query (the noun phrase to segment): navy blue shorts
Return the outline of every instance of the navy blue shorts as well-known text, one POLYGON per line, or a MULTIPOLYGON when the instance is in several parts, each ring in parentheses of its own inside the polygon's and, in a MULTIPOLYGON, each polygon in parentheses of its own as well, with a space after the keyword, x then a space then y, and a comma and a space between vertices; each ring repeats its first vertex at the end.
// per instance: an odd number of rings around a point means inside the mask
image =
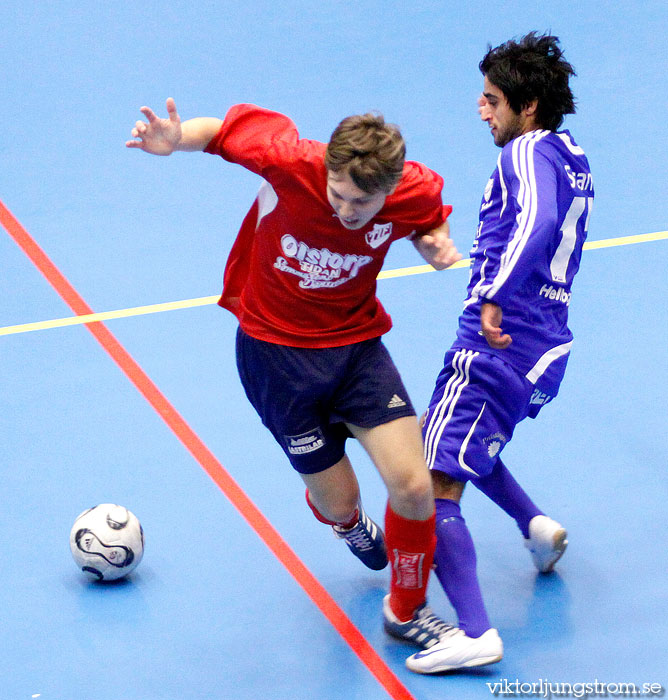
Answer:
POLYGON ((430 469, 441 471, 458 481, 467 481, 488 475, 492 470, 502 450, 511 438, 516 425, 527 416, 536 417, 541 406, 549 398, 537 391, 527 379, 495 355, 460 349, 451 349, 445 356, 444 367, 438 377, 423 427, 426 460, 430 469))
POLYGON ((236 343, 237 366, 242 384, 251 403, 284 451, 296 471, 307 474, 320 472, 334 465, 344 457, 346 439, 352 436, 345 423, 365 428, 371 428, 404 416, 414 416, 415 412, 394 363, 380 338, 340 347, 311 349, 283 346, 250 337, 239 328, 236 343))

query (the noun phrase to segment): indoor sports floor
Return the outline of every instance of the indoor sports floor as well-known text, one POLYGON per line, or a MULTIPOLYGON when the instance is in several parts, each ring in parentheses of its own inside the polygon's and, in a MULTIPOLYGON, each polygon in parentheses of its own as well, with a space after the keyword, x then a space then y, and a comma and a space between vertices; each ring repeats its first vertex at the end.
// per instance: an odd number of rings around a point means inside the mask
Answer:
MULTIPOLYGON (((550 683, 572 683, 571 697, 598 681, 615 697, 624 683, 668 685, 668 487, 666 269, 668 242, 666 97, 668 11, 665 1, 602 3, 595 0, 469 4, 451 0, 183 2, 5 2, 0 9, 2 83, 0 155, 0 453, 2 457, 0 620, 0 700, 469 700, 518 691, 536 695, 550 683), (573 85, 580 108, 565 124, 588 154, 596 184, 596 205, 570 311, 576 342, 559 399, 518 429, 504 459, 542 508, 568 526, 570 547, 553 575, 536 575, 514 522, 472 489, 465 495, 464 512, 477 545, 480 577, 491 618, 506 644, 504 661, 483 670, 426 677, 410 674, 402 664, 413 649, 385 636, 379 615, 389 573, 367 571, 305 508, 301 483, 245 399, 234 366, 235 319, 214 304, 229 247, 261 181, 241 168, 199 153, 156 158, 123 146, 144 103, 164 115, 164 99, 173 96, 182 117, 221 116, 235 102, 252 102, 290 114, 304 136, 326 141, 337 121, 349 114, 378 109, 403 128, 410 156, 443 174, 454 240, 466 257, 474 236, 480 197, 499 154, 475 107, 483 82, 476 65, 488 47, 533 29, 555 33, 579 74, 573 85), (77 513, 100 502, 120 502, 138 515, 146 533, 145 559, 127 581, 114 585, 87 584, 69 556, 68 533, 77 513)), ((424 407, 454 332, 467 281, 466 267, 428 274, 411 245, 401 241, 392 248, 377 292, 396 323, 386 340, 419 410, 424 407)), ((365 455, 351 442, 366 509, 381 520, 385 491, 365 455)), ((429 603, 447 619, 453 614, 434 578, 429 603)))

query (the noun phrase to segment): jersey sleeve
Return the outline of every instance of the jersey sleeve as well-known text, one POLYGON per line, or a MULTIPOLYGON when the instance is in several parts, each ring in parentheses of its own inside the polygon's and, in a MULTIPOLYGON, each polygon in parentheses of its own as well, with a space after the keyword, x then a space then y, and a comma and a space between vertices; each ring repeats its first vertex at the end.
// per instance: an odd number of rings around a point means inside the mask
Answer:
POLYGON ((263 175, 265 170, 271 163, 270 154, 276 143, 296 144, 299 140, 299 135, 295 124, 285 115, 251 104, 238 104, 229 109, 218 132, 204 150, 208 153, 220 156, 226 160, 240 165, 259 175, 263 175))
POLYGON ((504 245, 496 271, 488 270, 487 283, 482 286, 479 294, 483 301, 492 301, 502 306, 521 287, 537 265, 541 265, 558 229, 557 188, 557 178, 553 162, 536 148, 530 148, 524 153, 521 148, 521 139, 516 139, 513 147, 504 149, 499 160, 507 188, 507 204, 515 215, 506 219, 509 223, 504 245))
POLYGON ((408 161, 405 166, 403 176, 396 192, 395 202, 390 207, 397 210, 388 212, 400 218, 405 224, 412 228, 411 238, 428 232, 441 225, 448 218, 453 208, 449 205, 444 205, 442 201, 443 178, 439 174, 420 163, 412 161, 408 161))

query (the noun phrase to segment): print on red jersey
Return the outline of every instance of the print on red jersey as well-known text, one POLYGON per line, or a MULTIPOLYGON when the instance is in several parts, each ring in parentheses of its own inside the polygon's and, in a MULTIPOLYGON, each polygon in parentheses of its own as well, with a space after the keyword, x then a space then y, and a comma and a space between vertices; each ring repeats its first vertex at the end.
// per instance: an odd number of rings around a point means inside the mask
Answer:
POLYGON ((374 224, 374 227, 372 231, 366 233, 365 239, 368 245, 374 249, 379 247, 390 238, 392 231, 392 223, 385 224, 374 224))
POLYGON ((292 268, 285 257, 279 256, 273 265, 282 271, 296 275, 302 278, 299 283, 299 287, 311 289, 325 287, 336 287, 357 276, 360 268, 364 265, 372 261, 372 257, 366 255, 344 254, 333 252, 326 248, 319 249, 310 247, 290 234, 284 234, 281 239, 281 247, 284 254, 288 258, 297 260, 300 265, 299 269, 292 268))

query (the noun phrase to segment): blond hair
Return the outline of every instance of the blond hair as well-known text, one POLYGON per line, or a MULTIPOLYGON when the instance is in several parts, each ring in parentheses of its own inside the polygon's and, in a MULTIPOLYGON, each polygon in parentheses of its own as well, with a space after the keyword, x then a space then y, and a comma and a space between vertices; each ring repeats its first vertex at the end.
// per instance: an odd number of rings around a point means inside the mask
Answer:
POLYGON ((405 143, 397 125, 386 123, 382 114, 377 113, 349 116, 341 121, 332 134, 325 154, 325 164, 328 170, 335 172, 347 171, 355 185, 363 191, 372 194, 381 191, 390 192, 401 178, 405 157, 405 143))

